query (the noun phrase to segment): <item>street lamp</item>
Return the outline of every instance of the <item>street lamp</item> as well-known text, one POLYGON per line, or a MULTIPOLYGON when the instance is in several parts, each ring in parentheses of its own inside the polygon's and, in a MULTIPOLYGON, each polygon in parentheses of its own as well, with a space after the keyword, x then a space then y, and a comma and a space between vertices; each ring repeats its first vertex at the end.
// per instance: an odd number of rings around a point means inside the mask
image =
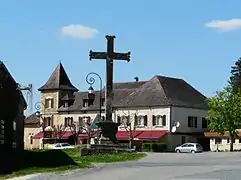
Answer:
POLYGON ((100 75, 94 72, 90 72, 92 73, 87 74, 86 79, 86 81, 90 86, 88 90, 88 98, 92 100, 93 100, 95 96, 93 87, 92 86, 95 82, 95 78, 92 76, 95 76, 99 78, 100 82, 100 88, 99 97, 100 95, 99 99, 100 97, 99 103, 100 103, 99 107, 99 111, 100 119, 102 119, 101 116, 102 110, 102 106, 101 108, 102 104, 102 79, 100 75))
POLYGON ((45 133, 44 120, 42 116, 43 115, 46 113, 42 114, 40 113, 41 107, 42 106, 45 111, 44 105, 45 106, 42 102, 37 102, 35 105, 36 113, 35 113, 37 117, 41 119, 42 121, 42 123, 40 123, 41 128, 42 126, 43 136, 43 140, 42 147, 44 150, 44 143, 45 133))

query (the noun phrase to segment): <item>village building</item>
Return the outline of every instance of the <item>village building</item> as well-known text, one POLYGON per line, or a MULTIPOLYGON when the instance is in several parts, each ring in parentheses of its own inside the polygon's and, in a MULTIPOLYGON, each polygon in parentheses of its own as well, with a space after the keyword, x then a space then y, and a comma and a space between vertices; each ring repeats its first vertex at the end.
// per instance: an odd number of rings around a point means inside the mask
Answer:
MULTIPOLYGON (((230 142, 231 144, 230 134, 227 132, 221 135, 216 132, 205 132, 205 136, 210 139, 210 150, 213 151, 230 151, 230 142)), ((237 131, 237 136, 234 141, 233 146, 233 150, 236 151, 241 151, 241 132, 239 128, 237 131)))
POLYGON ((24 149, 24 140, 23 142, 24 134, 24 118, 25 120, 24 111, 27 106, 26 102, 21 92, 18 87, 18 85, 9 72, 4 63, 0 61, 0 97, 1 101, 0 106, 0 154, 1 158, 0 165, 0 171, 8 171, 13 165, 17 165, 18 161, 17 162, 17 158, 18 153, 24 149))
MULTIPOLYGON (((168 146, 168 150, 173 150, 176 146, 186 142, 199 142, 204 145, 210 141, 204 138, 204 133, 207 129, 207 122, 205 118, 207 113, 207 108, 206 97, 182 79, 155 75, 150 80, 144 81, 140 81, 136 77, 136 81, 128 82, 117 82, 113 84, 114 97, 113 102, 113 121, 122 123, 116 136, 119 141, 128 141, 129 137, 129 133, 122 122, 128 118, 133 128, 134 139, 142 142, 159 141, 165 142, 168 146)), ((48 131, 53 127, 62 125, 65 126, 73 123, 82 121, 87 122, 92 122, 96 117, 99 112, 100 104, 102 107, 102 115, 104 119, 105 101, 104 97, 105 90, 101 89, 102 99, 100 102, 100 91, 94 91, 94 98, 91 102, 87 91, 80 91, 72 85, 61 63, 56 68, 45 85, 38 89, 41 93, 41 116, 40 121, 42 121, 48 131)), ((33 141, 38 141, 39 145, 44 134, 39 127, 39 132, 32 136, 33 141)), ((88 137, 85 132, 79 136, 79 143, 86 143, 88 137)), ((70 141, 72 134, 70 131, 63 134, 62 139, 70 141)), ((28 131, 27 135, 30 136, 28 131)))

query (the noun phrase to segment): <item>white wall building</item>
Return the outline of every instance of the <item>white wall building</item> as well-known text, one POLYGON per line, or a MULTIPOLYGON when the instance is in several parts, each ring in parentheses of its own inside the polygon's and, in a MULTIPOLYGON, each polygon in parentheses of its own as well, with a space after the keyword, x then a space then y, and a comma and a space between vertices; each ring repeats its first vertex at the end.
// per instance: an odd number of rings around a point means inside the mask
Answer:
MULTIPOLYGON (((142 141, 165 141, 168 145, 169 150, 173 150, 175 146, 179 145, 188 141, 196 142, 198 139, 203 137, 203 133, 207 127, 207 123, 205 119, 207 111, 206 97, 203 95, 182 79, 160 76, 156 75, 147 81, 141 81, 114 83, 113 87, 114 91, 113 110, 113 120, 117 122, 123 122, 128 115, 135 130, 135 139, 142 141), (180 125, 174 133, 170 133, 174 123, 179 121, 180 125)), ((76 88, 72 85, 61 63, 60 63, 45 85, 39 89, 41 92, 41 99, 42 105, 41 113, 48 117, 48 125, 66 124, 75 122, 88 118, 91 122, 99 112, 100 102, 100 91, 94 91, 95 96, 91 102, 87 92, 78 92, 76 88)), ((128 133, 125 128, 121 125, 117 134, 117 139, 122 140, 128 140, 128 133)), ((105 101, 104 90, 102 90, 102 116, 104 116, 105 101)))

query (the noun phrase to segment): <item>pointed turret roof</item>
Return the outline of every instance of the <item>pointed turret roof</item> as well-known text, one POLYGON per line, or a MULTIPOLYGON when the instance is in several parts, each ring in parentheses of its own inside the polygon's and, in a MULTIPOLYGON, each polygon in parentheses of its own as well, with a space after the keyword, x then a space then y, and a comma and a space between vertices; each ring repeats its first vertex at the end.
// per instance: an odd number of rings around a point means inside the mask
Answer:
POLYGON ((66 72, 61 62, 60 62, 48 80, 45 85, 38 89, 39 91, 54 90, 63 90, 74 91, 78 91, 78 89, 72 85, 71 81, 70 81, 66 72))

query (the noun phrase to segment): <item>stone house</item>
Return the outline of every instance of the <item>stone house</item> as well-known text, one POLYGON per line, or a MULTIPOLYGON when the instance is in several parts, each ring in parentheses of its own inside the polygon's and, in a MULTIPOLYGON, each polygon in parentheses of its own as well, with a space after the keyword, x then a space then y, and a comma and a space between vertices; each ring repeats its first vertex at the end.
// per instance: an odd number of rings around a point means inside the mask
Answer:
POLYGON ((33 113, 33 114, 27 117, 24 121, 24 149, 38 149, 40 145, 40 144, 39 140, 33 140, 33 136, 38 133, 42 130, 40 126, 40 118, 35 114, 37 113, 33 113))
POLYGON ((1 100, 0 107, 0 151, 1 157, 0 170, 10 168, 12 164, 17 164, 16 159, 12 158, 16 155, 24 149, 24 143, 23 139, 24 131, 24 111, 27 106, 26 102, 21 92, 18 88, 18 85, 14 79, 9 72, 5 65, 0 60, 0 98, 1 100), (5 157, 9 157, 6 160, 5 157))
MULTIPOLYGON (((210 138, 210 150, 213 151, 229 151, 230 149, 230 143, 231 141, 230 136, 228 132, 226 132, 222 135, 217 134, 219 133, 213 132, 206 132, 204 133, 206 137, 210 138)), ((241 149, 241 129, 237 130, 237 137, 236 137, 233 145, 233 149, 236 151, 240 151, 241 149)))
MULTIPOLYGON (((113 120, 117 122, 123 122, 126 118, 137 120, 131 121, 132 125, 135 129, 133 132, 136 140, 143 141, 165 141, 168 145, 168 147, 171 151, 176 146, 186 142, 193 142, 200 141, 204 137, 203 133, 207 128, 206 118, 207 108, 206 97, 185 81, 181 79, 156 75, 149 80, 145 81, 122 82, 113 84, 114 93, 113 106, 113 120), (175 132, 171 132, 173 126, 179 121, 180 125, 175 132)), ((73 123, 79 121, 91 121, 95 118, 99 111, 100 103, 100 91, 94 91, 94 99, 91 103, 87 91, 83 92, 79 92, 71 83, 61 63, 60 63, 54 71, 45 85, 40 88, 42 105, 41 112, 43 114, 48 126, 73 123)), ((119 141, 128 141, 128 132, 122 123, 116 136, 119 141)), ((105 102, 104 89, 101 90, 102 96, 101 104, 104 116, 105 102)), ((79 140, 84 143, 87 138, 87 134, 81 134, 79 140)), ((35 139, 41 138, 41 132, 32 137, 35 139)), ((72 133, 67 133, 70 137, 72 133)))

